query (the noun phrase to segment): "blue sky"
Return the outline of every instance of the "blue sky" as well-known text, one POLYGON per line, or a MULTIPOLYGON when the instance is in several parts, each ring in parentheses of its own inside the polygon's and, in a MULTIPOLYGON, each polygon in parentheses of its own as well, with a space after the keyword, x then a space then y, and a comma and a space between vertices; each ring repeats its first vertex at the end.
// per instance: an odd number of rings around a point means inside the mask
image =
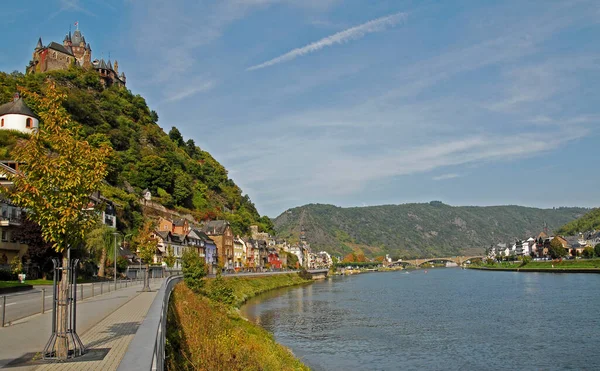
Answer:
POLYGON ((70 25, 77 20, 96 57, 117 59, 132 92, 143 95, 160 117, 159 124, 167 131, 174 126, 225 165, 233 179, 249 194, 261 212, 273 217, 291 207, 309 203, 330 203, 342 206, 355 206, 440 200, 453 205, 517 204, 542 207, 565 206, 600 206, 598 147, 600 134, 600 1, 483 1, 223 0, 213 2, 186 0, 39 0, 3 4, 4 22, 0 24, 0 71, 24 70, 38 39, 61 42, 70 25))

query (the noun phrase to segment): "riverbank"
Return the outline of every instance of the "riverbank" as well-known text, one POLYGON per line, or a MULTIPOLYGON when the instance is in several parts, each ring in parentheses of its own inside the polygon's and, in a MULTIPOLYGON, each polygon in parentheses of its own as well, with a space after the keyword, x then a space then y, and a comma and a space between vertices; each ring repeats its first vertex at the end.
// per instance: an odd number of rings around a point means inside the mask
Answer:
POLYGON ((311 283, 312 280, 303 279, 297 274, 245 278, 238 277, 206 279, 201 294, 194 293, 183 283, 178 284, 173 291, 169 305, 167 328, 166 370, 308 370, 289 350, 276 342, 272 334, 262 328, 244 319, 239 313, 239 307, 250 298, 273 289, 311 283))
POLYGON ((600 273, 600 259, 589 259, 587 260, 574 260, 552 261, 533 261, 523 264, 520 262, 515 262, 512 264, 506 262, 476 266, 471 265, 467 268, 472 269, 482 270, 505 271, 530 272, 570 273, 600 273))

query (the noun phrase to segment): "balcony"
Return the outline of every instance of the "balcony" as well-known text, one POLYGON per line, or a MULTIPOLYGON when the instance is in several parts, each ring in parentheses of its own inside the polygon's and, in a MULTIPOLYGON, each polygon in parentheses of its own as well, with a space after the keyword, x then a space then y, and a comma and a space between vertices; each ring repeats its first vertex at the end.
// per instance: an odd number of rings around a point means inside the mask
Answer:
POLYGON ((14 215, 6 216, 8 215, 4 215, 0 216, 0 226, 19 226, 21 225, 20 218, 21 220, 20 215, 14 215))

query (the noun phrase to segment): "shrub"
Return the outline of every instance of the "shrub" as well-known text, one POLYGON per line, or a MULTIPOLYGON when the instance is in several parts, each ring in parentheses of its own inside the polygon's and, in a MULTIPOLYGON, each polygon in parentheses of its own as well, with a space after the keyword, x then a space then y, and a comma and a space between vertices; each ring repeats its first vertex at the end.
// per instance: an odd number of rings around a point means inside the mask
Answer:
POLYGON ((125 272, 128 266, 128 260, 123 257, 119 256, 117 260, 117 270, 120 274, 121 273, 125 272))
POLYGON ((312 275, 308 272, 307 273, 306 269, 302 268, 298 273, 299 277, 305 280, 310 280, 312 279, 312 275))
POLYGON ((12 273, 16 276, 17 275, 23 272, 23 267, 21 259, 20 260, 19 256, 14 256, 10 263, 12 273))
POLYGON ((8 281, 17 280, 17 276, 7 269, 0 269, 0 281, 8 281))
POLYGON ((590 247, 592 246, 588 246, 583 250, 583 254, 582 254, 584 258, 593 258, 594 256, 594 248, 590 247))
POLYGON ((218 272, 216 277, 211 283, 209 287, 205 290, 203 290, 204 295, 210 299, 216 301, 229 305, 231 305, 235 302, 235 298, 234 293, 232 288, 227 285, 227 284, 220 274, 218 272))
POLYGON ((520 265, 520 267, 522 267, 526 265, 531 262, 532 258, 530 256, 526 255, 524 257, 523 255, 522 261, 520 265))
POLYGON ((182 259, 182 269, 185 283, 189 288, 195 292, 200 292, 202 288, 204 283, 203 279, 206 275, 206 266, 204 260, 192 251, 188 250, 183 253, 182 259))

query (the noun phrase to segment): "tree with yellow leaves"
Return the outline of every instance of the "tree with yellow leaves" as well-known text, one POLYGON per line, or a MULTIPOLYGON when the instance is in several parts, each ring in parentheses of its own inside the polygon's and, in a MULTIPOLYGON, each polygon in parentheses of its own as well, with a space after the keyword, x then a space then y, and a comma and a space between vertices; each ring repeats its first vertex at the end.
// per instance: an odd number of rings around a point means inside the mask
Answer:
POLYGON ((142 291, 150 291, 148 276, 149 278, 149 265, 153 260, 157 247, 157 240, 153 236, 154 228, 154 224, 151 220, 147 220, 132 239, 132 246, 138 255, 146 265, 146 271, 144 279, 144 287, 142 291))
MULTIPOLYGON (((9 176, 14 185, 7 196, 16 204, 28 210, 28 218, 40 225, 43 238, 58 252, 62 253, 63 267, 69 266, 68 255, 69 247, 78 245, 83 241, 85 232, 95 223, 96 213, 88 207, 90 200, 89 196, 98 189, 107 172, 106 162, 111 150, 108 146, 93 147, 81 137, 79 124, 73 121, 62 104, 66 96, 58 90, 54 81, 48 81, 43 96, 33 93, 29 96, 34 102, 41 120, 39 130, 33 133, 28 139, 20 141, 12 154, 14 159, 19 163, 19 170, 14 174, 9 176)), ((69 340, 66 332, 68 325, 68 277, 67 270, 63 269, 58 293, 57 330, 58 337, 54 347, 53 355, 60 359, 66 359, 69 354, 69 340)))

